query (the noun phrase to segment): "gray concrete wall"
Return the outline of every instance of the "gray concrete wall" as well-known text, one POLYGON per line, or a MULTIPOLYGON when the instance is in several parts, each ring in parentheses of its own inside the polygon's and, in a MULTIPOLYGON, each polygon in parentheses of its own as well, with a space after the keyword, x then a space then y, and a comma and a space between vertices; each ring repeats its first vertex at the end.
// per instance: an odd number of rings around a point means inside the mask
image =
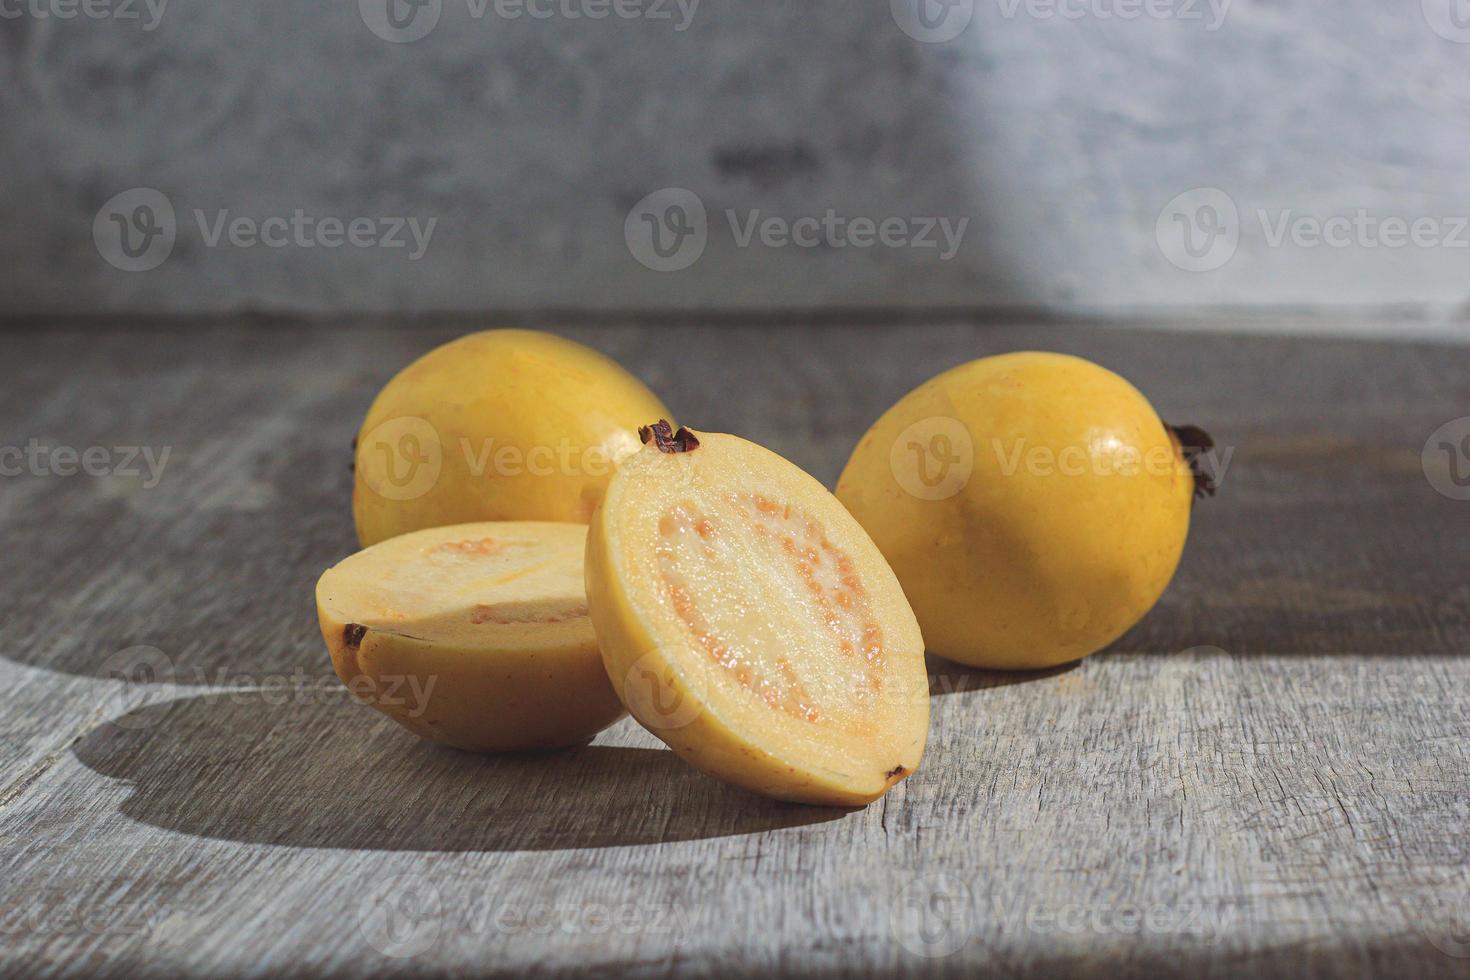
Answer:
POLYGON ((911 0, 802 0, 798 3, 630 0, 431 0, 388 17, 388 0, 145 4, 139 0, 0 0, 0 308, 6 311, 465 310, 524 308, 1031 307, 1090 313, 1256 306, 1398 308, 1449 321, 1465 301, 1470 250, 1470 19, 1455 18, 1453 1, 952 0, 918 21, 911 0))

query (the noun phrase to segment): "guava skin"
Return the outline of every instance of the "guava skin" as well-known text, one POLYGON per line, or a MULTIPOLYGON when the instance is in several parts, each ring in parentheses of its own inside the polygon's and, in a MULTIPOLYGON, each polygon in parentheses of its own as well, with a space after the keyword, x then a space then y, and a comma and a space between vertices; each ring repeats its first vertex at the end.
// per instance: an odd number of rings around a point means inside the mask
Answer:
POLYGON ((353 514, 362 547, 411 531, 467 522, 528 520, 589 523, 619 459, 639 449, 637 426, 670 413, 660 400, 634 376, 603 354, 567 339, 539 331, 506 329, 469 334, 427 353, 394 376, 373 402, 355 442, 353 514))
POLYGON ((1176 570, 1187 536, 1196 481, 1176 439, 1141 393, 1120 376, 1084 359, 1055 353, 1021 352, 976 360, 942 373, 899 400, 864 435, 839 479, 836 494, 878 545, 904 587, 930 651, 963 664, 994 669, 1039 669, 1074 661, 1106 647, 1139 621, 1158 601, 1176 570))

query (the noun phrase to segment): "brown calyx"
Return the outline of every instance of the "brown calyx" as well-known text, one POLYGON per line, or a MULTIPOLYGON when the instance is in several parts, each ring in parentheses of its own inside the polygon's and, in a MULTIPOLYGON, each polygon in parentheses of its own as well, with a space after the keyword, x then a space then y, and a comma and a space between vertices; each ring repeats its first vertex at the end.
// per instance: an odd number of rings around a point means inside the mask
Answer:
POLYGON ((681 425, 676 433, 668 421, 662 419, 651 426, 640 427, 639 435, 644 445, 653 442, 660 452, 671 454, 689 452, 699 447, 700 443, 694 433, 681 425))
POLYGON ((890 779, 904 775, 907 771, 906 767, 899 765, 890 770, 885 773, 885 778, 890 779))
POLYGON ((1207 471, 1202 461, 1204 457, 1212 452, 1215 447, 1214 439, 1210 434, 1198 426, 1190 425, 1175 426, 1165 423, 1165 427, 1172 435, 1179 445, 1180 451, 1189 467, 1193 476, 1195 485, 1194 498, 1213 497, 1217 489, 1215 476, 1207 471))
POLYGON ((365 626, 353 623, 348 623, 343 630, 343 639, 346 646, 351 649, 358 649, 368 630, 365 626))

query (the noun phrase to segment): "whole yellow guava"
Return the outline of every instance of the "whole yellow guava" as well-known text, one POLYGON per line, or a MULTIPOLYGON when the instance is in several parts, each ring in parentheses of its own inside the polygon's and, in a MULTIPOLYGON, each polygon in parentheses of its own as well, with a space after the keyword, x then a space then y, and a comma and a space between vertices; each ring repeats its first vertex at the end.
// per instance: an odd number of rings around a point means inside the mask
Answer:
MULTIPOLYGON (((1153 607, 1172 578, 1186 541, 1197 480, 1190 451, 1138 390, 1118 375, 1082 358, 1052 353, 1022 352, 979 359, 942 373, 899 400, 862 437, 839 480, 836 494, 869 533, 894 569, 916 614, 929 651, 979 668, 1045 668, 1084 657, 1112 643, 1153 607)), ((1197 443, 1209 437, 1192 427, 1184 430, 1197 443)))
POLYGON ((611 359, 576 342, 541 331, 501 329, 470 334, 434 349, 403 369, 384 387, 371 406, 356 441, 353 510, 359 540, 364 547, 413 530, 468 522, 525 520, 588 523, 620 458, 639 450, 638 427, 670 413, 648 387, 611 359))

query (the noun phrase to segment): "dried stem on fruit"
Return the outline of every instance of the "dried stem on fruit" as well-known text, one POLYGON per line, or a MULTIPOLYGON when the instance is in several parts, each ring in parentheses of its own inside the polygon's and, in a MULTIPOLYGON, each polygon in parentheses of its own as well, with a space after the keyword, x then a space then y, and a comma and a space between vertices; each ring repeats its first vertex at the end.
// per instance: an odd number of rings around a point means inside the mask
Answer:
POLYGON ((1217 483, 1214 475, 1206 470, 1201 459, 1213 451, 1215 444, 1213 437, 1202 428, 1192 425, 1173 426, 1165 422, 1165 427, 1172 434, 1179 446, 1181 452, 1193 475, 1195 486, 1194 495, 1196 499, 1215 496, 1217 483))
POLYGON ((639 434, 643 444, 654 442, 660 452, 671 454, 691 451, 699 447, 700 443, 697 437, 689 430, 682 426, 675 433, 667 420, 661 419, 651 426, 640 427, 639 434))

